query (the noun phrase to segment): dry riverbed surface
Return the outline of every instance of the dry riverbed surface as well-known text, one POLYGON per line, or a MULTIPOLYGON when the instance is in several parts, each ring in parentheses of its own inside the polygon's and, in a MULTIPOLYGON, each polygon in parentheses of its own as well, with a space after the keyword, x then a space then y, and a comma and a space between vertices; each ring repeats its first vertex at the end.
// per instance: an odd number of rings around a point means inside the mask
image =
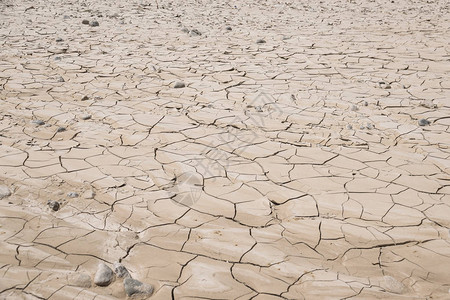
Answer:
POLYGON ((449 299, 450 282, 450 46, 449 1, 392 0, 256 1, 167 1, 110 1, 0 0, 0 299, 124 299, 128 297, 162 299, 449 299))

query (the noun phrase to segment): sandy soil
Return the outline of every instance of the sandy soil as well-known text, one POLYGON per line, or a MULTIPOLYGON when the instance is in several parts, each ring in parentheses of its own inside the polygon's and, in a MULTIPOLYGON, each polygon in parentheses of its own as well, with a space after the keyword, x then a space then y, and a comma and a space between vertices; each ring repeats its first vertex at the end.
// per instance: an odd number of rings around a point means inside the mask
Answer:
POLYGON ((449 299, 450 282, 450 129, 450 10, 448 1, 367 0, 343 1, 193 1, 130 1, 28 1, 0 0, 0 299, 126 299, 122 277, 103 288, 93 282, 99 262, 111 266, 120 260, 133 278, 154 287, 153 299, 449 299))

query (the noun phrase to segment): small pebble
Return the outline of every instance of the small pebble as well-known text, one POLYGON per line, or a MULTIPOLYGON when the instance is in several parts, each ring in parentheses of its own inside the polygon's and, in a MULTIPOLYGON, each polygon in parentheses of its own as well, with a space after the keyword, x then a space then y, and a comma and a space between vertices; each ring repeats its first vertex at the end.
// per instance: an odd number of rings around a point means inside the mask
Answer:
POLYGON ((9 188, 5 185, 0 185, 0 199, 2 199, 10 196, 11 194, 11 192, 9 188))
POLYGON ((95 196, 95 192, 93 190, 89 190, 87 191, 83 194, 83 197, 86 199, 93 199, 95 196))
POLYGON ((183 27, 181 31, 185 33, 189 33, 189 29, 185 27, 184 28, 183 27))
POLYGON ((369 130, 373 129, 373 125, 371 123, 367 123, 366 128, 369 130))
POLYGON ((53 59, 57 61, 61 60, 61 57, 57 56, 53 59))
POLYGON ((93 21, 89 22, 89 24, 91 27, 95 27, 99 26, 99 22, 97 21, 93 21))
POLYGON ((81 100, 82 101, 90 100, 88 99, 90 98, 86 95, 82 97, 81 100))
POLYGON ((92 116, 88 114, 86 114, 79 117, 83 120, 88 120, 92 118, 92 116))
POLYGON ((114 278, 114 274, 112 270, 104 263, 100 263, 98 267, 97 271, 94 277, 94 283, 98 286, 107 286, 112 282, 114 278))
POLYGON ((36 125, 40 126, 45 124, 45 122, 41 120, 33 120, 30 122, 36 125))
POLYGON ((57 132, 60 133, 58 132, 62 132, 66 131, 66 128, 64 127, 58 127, 57 132))
POLYGON ((59 82, 65 82, 64 78, 61 76, 56 80, 59 82))
POLYGON ((258 44, 262 44, 267 42, 263 39, 259 39, 255 42, 258 44))
POLYGON ((387 83, 383 81, 380 81, 379 84, 380 87, 384 89, 389 89, 391 88, 390 84, 387 83))
POLYGON ((177 82, 174 84, 174 88, 184 88, 185 87, 185 83, 183 82, 177 82))
POLYGON ((58 37, 58 39, 57 37, 55 41, 57 42, 61 42, 64 40, 62 38, 58 37))
POLYGON ((127 296, 132 296, 137 294, 144 295, 151 295, 153 292, 153 286, 149 285, 150 284, 143 283, 135 279, 130 278, 126 278, 124 281, 124 286, 127 296))
POLYGON ((90 22, 88 20, 84 19, 83 21, 82 19, 82 24, 87 25, 89 25, 90 22))
POLYGON ((368 106, 368 102, 366 101, 364 101, 364 106, 368 106))
POLYGON ((190 31, 190 36, 201 36, 202 34, 199 30, 195 29, 194 29, 190 31))
POLYGON ((356 105, 352 105, 351 110, 352 111, 358 111, 359 109, 356 105))
POLYGON ((131 278, 131 276, 129 272, 126 268, 126 267, 121 264, 122 263, 116 262, 113 265, 113 270, 117 277, 122 278, 131 278))
POLYGON ((79 194, 76 192, 70 192, 66 195, 70 198, 75 198, 79 197, 79 194))
POLYGON ((348 130, 352 130, 353 128, 354 127, 350 124, 347 124, 347 128, 348 130))
POLYGON ((430 124, 430 121, 426 120, 428 119, 423 119, 423 118, 418 121, 419 126, 426 126, 430 124))
POLYGON ((47 203, 50 208, 54 211, 58 211, 60 208, 60 203, 58 202, 53 200, 49 200, 47 203))
POLYGON ((64 15, 63 19, 69 19, 70 17, 68 15, 64 15))
POLYGON ((231 26, 227 26, 225 29, 228 31, 232 31, 232 27, 231 26))
POLYGON ((362 130, 366 128, 365 127, 362 123, 360 126, 361 131, 362 130))

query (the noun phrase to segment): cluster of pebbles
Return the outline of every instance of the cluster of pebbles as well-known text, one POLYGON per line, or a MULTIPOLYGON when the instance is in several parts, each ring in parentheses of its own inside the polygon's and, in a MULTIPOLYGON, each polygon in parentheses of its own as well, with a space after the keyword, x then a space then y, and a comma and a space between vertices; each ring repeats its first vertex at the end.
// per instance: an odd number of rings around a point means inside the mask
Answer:
POLYGON ((131 275, 124 265, 118 262, 113 264, 113 270, 104 263, 100 263, 94 277, 94 284, 101 287, 105 287, 108 286, 117 279, 123 280, 123 285, 126 295, 129 296, 139 295, 144 296, 150 296, 153 292, 153 286, 135 279, 133 279, 131 275))

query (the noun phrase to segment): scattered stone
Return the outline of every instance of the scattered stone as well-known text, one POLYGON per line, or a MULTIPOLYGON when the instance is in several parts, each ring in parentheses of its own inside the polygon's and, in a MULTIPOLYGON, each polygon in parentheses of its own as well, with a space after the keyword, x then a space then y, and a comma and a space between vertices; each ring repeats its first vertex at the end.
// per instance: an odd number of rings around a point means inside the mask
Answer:
POLYGON ((112 282, 114 278, 114 274, 112 270, 104 263, 99 263, 98 268, 94 278, 94 283, 98 286, 107 286, 112 282))
POLYGON ((61 42, 64 40, 62 38, 58 37, 57 39, 56 37, 56 42, 61 42))
POLYGON ((53 200, 49 200, 47 203, 50 208, 54 211, 58 211, 60 208, 60 203, 58 202, 53 200))
POLYGON ((0 199, 2 199, 10 196, 11 194, 11 192, 9 188, 5 185, 0 185, 0 199))
POLYGON ((356 105, 352 105, 351 110, 352 111, 358 111, 359 109, 356 105))
POLYGON ((92 27, 98 27, 99 26, 99 22, 94 20, 94 21, 89 22, 89 25, 92 27))
POLYGON ((195 29, 192 29, 190 32, 190 36, 201 36, 202 34, 199 30, 195 29))
POLYGON ((261 106, 255 106, 255 110, 258 112, 263 112, 263 110, 261 106))
POLYGON ((66 195, 70 198, 75 198, 79 197, 79 194, 76 192, 70 192, 66 195))
POLYGON ((255 42, 258 44, 262 44, 267 42, 263 39, 259 39, 255 42))
POLYGON ((348 130, 352 130, 353 128, 354 127, 350 124, 347 124, 347 128, 348 130))
POLYGON ((61 57, 57 56, 53 59, 57 61, 61 60, 61 57))
POLYGON ((126 268, 126 267, 121 264, 122 263, 116 262, 113 265, 113 270, 117 277, 122 278, 131 278, 131 276, 129 272, 126 268))
POLYGON ((384 288, 390 292, 397 294, 402 294, 405 290, 405 286, 400 282, 394 278, 390 276, 384 276, 384 284, 382 284, 383 288, 384 288))
POLYGON ((149 285, 150 284, 143 283, 135 279, 130 278, 126 278, 124 281, 124 286, 127 296, 132 296, 137 294, 144 295, 151 295, 153 292, 153 286, 149 285))
POLYGON ((81 100, 82 101, 90 100, 88 99, 90 98, 86 95, 82 97, 81 100))
POLYGON ((228 31, 232 31, 232 27, 231 26, 227 26, 225 29, 228 31))
POLYGON ((185 83, 183 82, 177 82, 174 84, 174 88, 184 88, 185 87, 185 83))
POLYGON ((92 118, 92 116, 88 114, 84 114, 86 115, 82 115, 79 117, 83 120, 88 120, 92 118))
POLYGON ((88 20, 84 19, 83 21, 82 19, 82 24, 87 25, 89 25, 90 22, 88 20))
POLYGON ((366 128, 369 130, 373 129, 373 125, 371 123, 367 123, 366 128))
POLYGON ((86 199, 93 199, 95 196, 95 192, 93 190, 89 190, 87 191, 83 194, 83 197, 86 199))
POLYGON ((362 123, 360 126, 361 131, 362 130, 366 129, 365 128, 365 127, 362 123))
POLYGON ((428 119, 423 119, 423 118, 419 120, 418 123, 419 126, 426 126, 430 124, 430 121, 426 120, 428 119))
POLYGON ((92 286, 91 277, 86 273, 73 273, 68 275, 68 280, 69 284, 77 287, 88 288, 89 288, 92 286))
POLYGON ((368 102, 366 101, 365 100, 363 104, 365 105, 363 106, 368 106, 368 102))
POLYGON ((62 132, 66 131, 66 128, 64 127, 58 127, 57 132, 60 133, 58 132, 62 132))
POLYGON ((59 82, 65 82, 64 78, 61 76, 56 80, 59 82))
POLYGON ((190 32, 188 28, 184 27, 184 29, 183 27, 181 31, 185 33, 189 33, 190 32))
POLYGON ((30 122, 36 125, 41 126, 45 124, 45 122, 41 120, 33 120, 30 122))
POLYGON ((69 19, 70 17, 71 16, 65 15, 64 15, 63 19, 69 19))
POLYGON ((380 88, 386 89, 390 89, 391 88, 390 84, 387 83, 383 81, 381 81, 378 83, 380 88))

